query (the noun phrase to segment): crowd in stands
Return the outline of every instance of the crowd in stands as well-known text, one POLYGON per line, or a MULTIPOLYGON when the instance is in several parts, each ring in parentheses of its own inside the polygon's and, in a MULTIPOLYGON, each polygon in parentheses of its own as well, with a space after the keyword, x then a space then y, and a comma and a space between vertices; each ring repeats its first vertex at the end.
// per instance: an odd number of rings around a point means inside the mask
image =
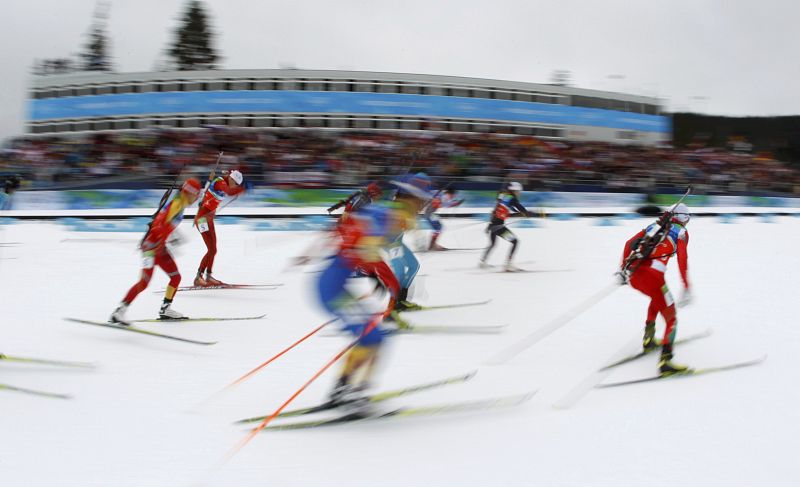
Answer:
POLYGON ((220 150, 224 152, 222 167, 239 167, 255 185, 351 186, 373 179, 387 179, 412 169, 426 171, 438 181, 472 187, 504 180, 509 174, 524 183, 527 190, 585 190, 647 192, 693 185, 697 193, 716 194, 761 194, 800 195, 800 170, 759 153, 707 147, 675 148, 667 146, 653 147, 587 142, 548 141, 524 136, 430 132, 333 132, 304 130, 260 131, 209 128, 197 131, 158 130, 134 133, 96 134, 75 138, 18 138, 8 142, 0 152, 0 174, 20 174, 28 187, 70 187, 101 179, 125 181, 147 180, 167 175, 182 167, 185 174, 195 174, 203 178, 214 164, 220 150))

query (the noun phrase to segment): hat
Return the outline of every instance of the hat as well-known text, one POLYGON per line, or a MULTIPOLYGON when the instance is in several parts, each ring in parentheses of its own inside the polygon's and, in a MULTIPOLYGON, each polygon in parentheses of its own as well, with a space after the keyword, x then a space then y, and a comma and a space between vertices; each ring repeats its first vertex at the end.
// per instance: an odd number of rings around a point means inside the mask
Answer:
POLYGON ((201 185, 198 180, 194 178, 190 178, 184 182, 181 188, 181 191, 186 193, 195 195, 199 195, 201 189, 201 185))
POLYGON ((229 176, 232 180, 236 182, 237 185, 241 185, 243 180, 243 176, 241 172, 237 170, 234 170, 230 171, 229 176))
POLYGON ((429 191, 430 185, 430 178, 424 173, 418 173, 416 174, 403 176, 399 181, 391 181, 391 183, 398 188, 398 196, 406 194, 426 201, 431 199, 432 196, 429 191))
POLYGON ((678 203, 672 211, 672 221, 678 223, 682 225, 686 225, 689 221, 691 217, 691 214, 687 206, 683 203, 678 203))
POLYGON ((508 190, 513 191, 522 191, 523 187, 521 183, 514 181, 515 182, 510 182, 508 186, 508 190))

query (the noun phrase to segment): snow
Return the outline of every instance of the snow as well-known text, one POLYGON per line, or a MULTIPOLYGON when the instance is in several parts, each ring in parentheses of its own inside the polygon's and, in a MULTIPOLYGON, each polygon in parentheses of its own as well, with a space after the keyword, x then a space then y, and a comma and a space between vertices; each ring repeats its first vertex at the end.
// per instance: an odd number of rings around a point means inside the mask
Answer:
MULTIPOLYGON (((72 233, 56 222, 26 221, 0 227, 0 246, 0 295, 4 297, 0 352, 12 355, 96 362, 99 368, 87 371, 0 362, 0 383, 75 395, 71 400, 50 399, 0 390, 0 477, 5 485, 46 486, 353 486, 461 485, 666 486, 795 485, 798 471, 795 460, 800 430, 796 365, 790 360, 800 347, 795 311, 800 219, 744 217, 727 224, 715 217, 695 218, 690 225, 690 275, 695 287, 695 303, 679 310, 679 336, 713 328, 713 335, 676 349, 676 361, 697 366, 714 365, 769 355, 763 365, 712 375, 604 390, 592 389, 597 368, 639 343, 647 301, 633 289, 622 288, 503 365, 485 365, 490 357, 550 323, 608 285, 626 239, 650 220, 622 220, 600 227, 595 219, 544 220, 538 228, 515 229, 521 240, 517 262, 538 272, 511 274, 477 270, 478 251, 418 254, 422 264, 415 300, 437 304, 493 298, 486 306, 406 314, 407 319, 419 324, 509 324, 502 335, 405 335, 390 340, 377 376, 377 389, 394 388, 479 370, 472 381, 401 398, 385 406, 421 405, 539 391, 528 403, 509 409, 382 421, 292 432, 262 432, 226 463, 223 457, 245 437, 247 429, 231 423, 240 418, 271 413, 349 341, 344 336, 313 336, 239 386, 221 394, 216 393, 329 318, 315 302, 313 273, 286 269, 287 263, 317 236, 309 232, 254 232, 247 223, 217 226, 220 248, 215 267, 218 278, 241 283, 285 283, 276 290, 226 290, 178 294, 173 307, 193 316, 242 316, 268 313, 265 319, 253 321, 143 324, 150 329, 220 343, 206 347, 66 322, 63 317, 105 320, 138 275, 137 233, 72 233)), ((449 219, 441 244, 473 248, 484 243, 483 224, 449 219)), ((129 318, 155 317, 167 278, 158 270, 150 286, 129 309, 129 318)), ((176 252, 184 283, 189 285, 204 247, 186 222, 181 229, 188 242, 176 252)), ((305 391, 291 406, 311 405, 321 400, 335 379, 338 363, 305 391)), ((605 378, 610 381, 655 374, 655 355, 621 367, 605 378)), ((673 262, 667 278, 677 298, 681 288, 673 262)), ((508 247, 501 241, 490 259, 500 264, 508 247)))

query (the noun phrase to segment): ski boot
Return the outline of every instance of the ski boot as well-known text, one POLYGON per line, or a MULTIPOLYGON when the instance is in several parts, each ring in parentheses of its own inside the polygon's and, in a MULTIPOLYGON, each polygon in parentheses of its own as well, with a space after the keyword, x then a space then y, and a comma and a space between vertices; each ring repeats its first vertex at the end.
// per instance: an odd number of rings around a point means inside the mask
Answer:
POLYGON ((398 332, 399 331, 407 330, 411 329, 411 325, 399 315, 399 314, 396 308, 390 312, 385 321, 393 322, 392 321, 396 323, 398 332))
POLYGON ((655 338, 655 321, 647 321, 646 323, 643 340, 643 348, 646 352, 655 348, 659 345, 658 341, 655 338))
POLYGON ((341 409, 345 416, 355 418, 360 418, 369 416, 373 413, 373 409, 368 397, 364 395, 367 385, 363 384, 355 386, 346 382, 344 378, 340 378, 336 385, 329 395, 329 403, 333 407, 341 409))
POLYGON ((423 309, 422 305, 409 301, 406 300, 402 301, 398 301, 395 306, 394 310, 399 312, 400 311, 417 311, 423 309))
POLYGON ((112 324, 124 326, 130 326, 130 323, 126 320, 124 316, 128 306, 126 303, 119 303, 121 304, 117 307, 109 318, 108 323, 112 324))
POLYGON ((211 273, 207 273, 206 276, 205 281, 207 286, 225 286, 226 284, 212 277, 211 273))
POLYGON ((171 302, 167 302, 165 301, 162 305, 159 312, 159 320, 180 320, 186 318, 183 314, 171 308, 171 302))
POLYGON ((664 377, 685 373, 689 368, 688 366, 672 362, 673 355, 671 347, 665 347, 662 351, 659 363, 660 375, 664 377))
POLYGON ((198 273, 195 278, 192 284, 196 287, 204 287, 208 286, 208 285, 205 279, 203 279, 202 274, 203 273, 198 273))
POLYGON ((479 262, 478 267, 482 269, 488 269, 492 266, 488 264, 485 259, 481 259, 479 262))
POLYGON ((520 272, 524 270, 516 266, 510 261, 508 261, 505 266, 504 270, 506 271, 504 272, 520 272))

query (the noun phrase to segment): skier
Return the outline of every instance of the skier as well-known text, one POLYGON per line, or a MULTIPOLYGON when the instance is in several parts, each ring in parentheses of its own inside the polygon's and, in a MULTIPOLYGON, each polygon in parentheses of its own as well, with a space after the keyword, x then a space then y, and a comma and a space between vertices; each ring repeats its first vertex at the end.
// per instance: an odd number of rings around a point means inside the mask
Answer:
POLYGON ((13 175, 6 178, 3 185, 3 189, 0 193, 0 210, 11 210, 11 201, 13 193, 20 187, 21 181, 20 177, 16 175, 13 175))
POLYGON ((176 263, 166 246, 168 238, 181 222, 185 208, 197 200, 201 189, 200 182, 191 177, 183 184, 179 193, 168 202, 156 215, 140 246, 143 258, 143 264, 140 280, 131 287, 120 304, 109 318, 109 322, 122 325, 129 325, 125 318, 125 312, 137 295, 147 288, 156 265, 163 269, 170 279, 159 314, 159 319, 180 319, 184 316, 171 308, 171 304, 181 279, 176 263))
POLYGON ((651 349, 660 346, 655 337, 655 322, 657 315, 661 314, 666 323, 659 365, 661 376, 671 375, 685 371, 687 367, 673 362, 673 345, 677 329, 676 303, 665 281, 665 274, 668 262, 673 255, 677 255, 679 271, 685 289, 678 304, 685 305, 691 301, 691 290, 688 278, 688 249, 689 235, 686 228, 691 216, 688 207, 681 202, 670 212, 665 212, 660 219, 639 232, 626 242, 623 254, 622 266, 618 274, 623 284, 627 283, 650 298, 643 340, 644 349, 651 349))
MULTIPOLYGON (((417 216, 427 202, 431 199, 430 189, 430 178, 426 173, 422 172, 411 175, 407 175, 398 182, 392 183, 399 188, 393 200, 403 218, 403 230, 387 248, 389 263, 400 284, 400 289, 397 303, 395 307, 396 312, 421 308, 418 304, 408 301, 409 290, 420 268, 419 262, 409 247, 403 243, 403 236, 404 232, 415 228, 417 216)), ((397 314, 393 312, 392 316, 402 327, 402 321, 398 319, 397 314)))
POLYGON ((520 192, 524 189, 520 182, 510 182, 505 190, 501 191, 497 196, 496 205, 491 215, 491 219, 487 230, 490 235, 490 244, 485 251, 480 260, 479 266, 487 269, 489 266, 486 261, 496 242, 498 236, 509 242, 512 246, 506 261, 505 269, 508 273, 522 270, 512 264, 512 260, 517 248, 518 240, 515 234, 506 227, 505 219, 518 216, 531 217, 535 215, 526 209, 519 201, 520 192))
POLYGON ((368 186, 353 193, 346 198, 338 202, 327 209, 328 214, 342 207, 345 207, 343 215, 353 212, 379 199, 382 195, 382 190, 377 182, 371 182, 368 186))
POLYGON ((354 415, 369 415, 368 403, 361 394, 368 388, 373 370, 386 335, 379 326, 392 310, 400 287, 381 256, 386 245, 397 239, 408 226, 408 215, 404 205, 416 206, 414 217, 429 196, 427 190, 413 182, 394 182, 403 192, 398 204, 371 205, 354 212, 340 224, 338 231, 340 241, 336 252, 327 268, 321 273, 318 283, 318 294, 324 307, 344 322, 344 329, 358 337, 358 341, 345 358, 341 373, 329 397, 331 403, 346 406, 354 415), (364 298, 357 297, 348 290, 348 282, 357 274, 376 275, 392 296, 387 306, 377 305, 364 298))
POLYGON ((200 287, 211 286, 221 286, 225 284, 212 276, 212 270, 217 250, 217 242, 214 221, 215 213, 221 201, 227 196, 236 196, 242 193, 246 189, 242 186, 243 178, 242 172, 233 169, 226 175, 214 178, 204 195, 202 203, 195 218, 194 223, 201 235, 208 251, 201 259, 193 284, 200 287))
POLYGON ((443 191, 443 194, 440 198, 437 193, 425 207, 423 210, 423 215, 433 229, 433 234, 427 250, 437 251, 448 250, 438 244, 437 241, 442 231, 443 226, 439 218, 435 213, 440 208, 452 208, 458 206, 465 200, 456 200, 456 189, 448 188, 443 191))

